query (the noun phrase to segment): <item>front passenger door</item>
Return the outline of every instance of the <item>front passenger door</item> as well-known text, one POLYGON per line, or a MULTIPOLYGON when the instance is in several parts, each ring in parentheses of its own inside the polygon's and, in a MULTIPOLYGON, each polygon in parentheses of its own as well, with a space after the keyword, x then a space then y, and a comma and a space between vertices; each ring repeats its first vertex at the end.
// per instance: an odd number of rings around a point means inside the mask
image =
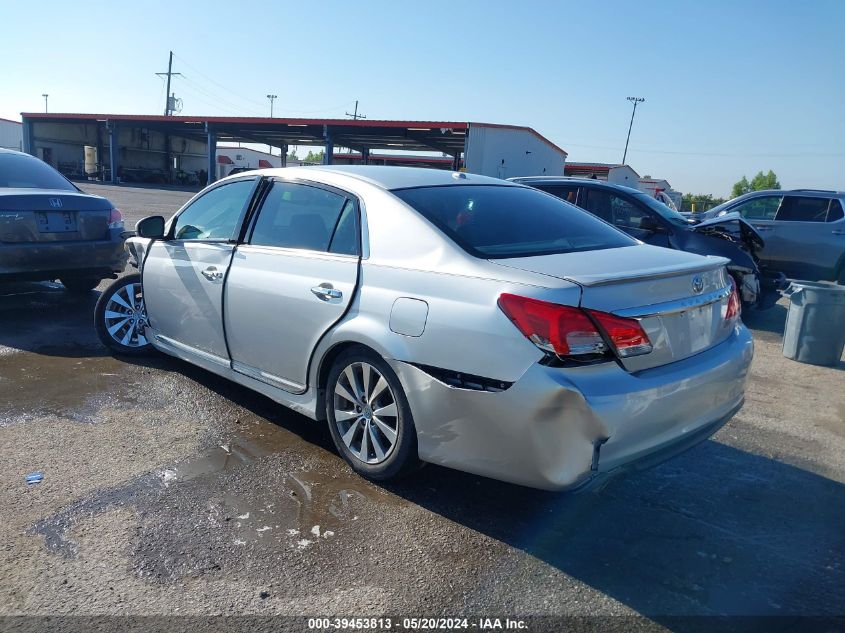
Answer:
POLYGON ((358 277, 361 232, 357 200, 344 192, 326 187, 277 179, 267 193, 255 219, 246 243, 236 249, 227 282, 225 301, 225 324, 234 370, 289 392, 301 392, 306 388, 308 367, 313 350, 324 333, 344 315, 355 293, 358 277))
POLYGON ((639 240, 652 245, 664 247, 670 247, 668 230, 662 229, 663 223, 649 210, 642 205, 612 191, 597 188, 587 187, 584 203, 578 203, 588 211, 608 222, 639 240), (652 230, 643 226, 656 226, 658 230, 652 230))
POLYGON ((244 218, 257 183, 254 177, 222 183, 206 191, 183 208, 171 222, 165 239, 153 241, 143 264, 144 298, 153 339, 197 360, 229 368, 229 360, 222 322, 224 281, 244 218))

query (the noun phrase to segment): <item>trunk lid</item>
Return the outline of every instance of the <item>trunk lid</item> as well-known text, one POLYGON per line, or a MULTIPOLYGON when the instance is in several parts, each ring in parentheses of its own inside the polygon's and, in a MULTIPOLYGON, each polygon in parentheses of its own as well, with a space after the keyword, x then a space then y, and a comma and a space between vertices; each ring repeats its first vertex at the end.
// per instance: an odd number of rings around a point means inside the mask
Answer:
POLYGON ((582 289, 580 307, 637 319, 648 336, 654 349, 649 353, 619 360, 631 372, 652 368, 686 358, 719 344, 729 336, 733 326, 724 317, 731 288, 725 267, 729 260, 711 256, 704 257, 684 252, 645 245, 637 245, 622 248, 521 258, 491 260, 496 264, 559 278, 578 284, 582 289))
POLYGON ((88 241, 109 239, 109 220, 112 204, 104 198, 79 192, 0 188, 0 243, 62 242, 69 241, 88 241))

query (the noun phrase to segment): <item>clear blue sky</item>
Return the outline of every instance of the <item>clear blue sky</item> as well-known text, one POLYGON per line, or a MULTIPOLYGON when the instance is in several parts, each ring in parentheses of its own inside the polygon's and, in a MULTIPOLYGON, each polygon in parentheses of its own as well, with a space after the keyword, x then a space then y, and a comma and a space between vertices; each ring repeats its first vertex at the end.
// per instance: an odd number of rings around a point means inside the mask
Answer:
POLYGON ((20 111, 43 111, 42 93, 48 92, 51 112, 158 113, 164 108, 164 82, 153 73, 165 70, 169 49, 177 54, 174 70, 185 74, 173 84, 187 115, 268 114, 267 92, 277 94, 276 115, 340 117, 358 100, 369 118, 464 120, 529 125, 569 151, 569 161, 620 161, 630 116, 629 94, 646 97, 634 125, 627 162, 640 173, 667 178, 678 191, 726 194, 741 175, 774 168, 783 186, 845 189, 845 1, 820 1, 536 2, 381 1, 261 2, 86 2, 55 1, 0 3, 0 60, 0 117, 18 120, 20 111))

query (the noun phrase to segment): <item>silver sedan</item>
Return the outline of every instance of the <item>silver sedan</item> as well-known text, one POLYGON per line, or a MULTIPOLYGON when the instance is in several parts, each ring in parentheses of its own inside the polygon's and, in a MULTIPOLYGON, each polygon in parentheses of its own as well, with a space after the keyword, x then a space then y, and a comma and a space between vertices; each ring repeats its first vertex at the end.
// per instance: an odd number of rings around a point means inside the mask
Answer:
POLYGON ((326 422, 340 454, 361 475, 383 481, 430 462, 524 485, 559 490, 581 487, 608 474, 663 459, 708 437, 741 408, 754 343, 739 317, 739 300, 723 259, 648 246, 562 200, 526 186, 469 174, 395 167, 311 167, 254 171, 219 181, 192 198, 169 222, 158 216, 142 219, 127 246, 139 272, 116 281, 99 299, 94 321, 102 341, 119 354, 140 354, 155 348, 245 385, 313 419, 326 422))

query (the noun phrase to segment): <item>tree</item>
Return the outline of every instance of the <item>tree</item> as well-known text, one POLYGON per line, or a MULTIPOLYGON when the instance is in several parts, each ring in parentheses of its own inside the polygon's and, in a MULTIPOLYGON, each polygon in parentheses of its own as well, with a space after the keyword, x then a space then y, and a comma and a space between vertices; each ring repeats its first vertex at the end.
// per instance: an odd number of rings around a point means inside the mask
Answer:
POLYGON ((737 182, 733 185, 731 193, 731 197, 734 198, 749 192, 752 190, 749 182, 744 175, 741 180, 737 182))
POLYGON ((758 191, 768 189, 780 189, 781 186, 775 174, 772 170, 769 170, 765 176, 761 170, 751 181, 751 187, 753 191, 758 191))
POLYGON ((324 156, 324 151, 322 150, 318 152, 309 151, 306 157, 305 156, 304 162, 322 164, 324 156))
POLYGON ((298 157, 295 149, 291 149, 287 155, 287 160, 290 161, 298 161, 299 159, 298 157))
POLYGON ((733 185, 731 197, 736 197, 752 191, 758 191, 768 189, 780 189, 781 187, 776 175, 771 169, 765 174, 760 170, 752 179, 750 183, 744 175, 740 181, 733 185))

